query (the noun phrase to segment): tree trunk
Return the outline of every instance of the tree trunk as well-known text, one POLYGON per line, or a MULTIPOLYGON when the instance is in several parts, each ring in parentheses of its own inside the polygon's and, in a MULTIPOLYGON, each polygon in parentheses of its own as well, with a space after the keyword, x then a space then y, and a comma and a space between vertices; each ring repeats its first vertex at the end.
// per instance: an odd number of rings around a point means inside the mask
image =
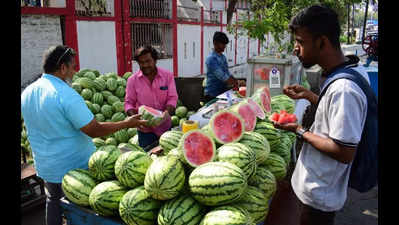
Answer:
POLYGON ((363 25, 362 39, 362 43, 363 43, 365 36, 366 26, 367 18, 368 10, 369 0, 366 0, 366 4, 365 15, 363 25))

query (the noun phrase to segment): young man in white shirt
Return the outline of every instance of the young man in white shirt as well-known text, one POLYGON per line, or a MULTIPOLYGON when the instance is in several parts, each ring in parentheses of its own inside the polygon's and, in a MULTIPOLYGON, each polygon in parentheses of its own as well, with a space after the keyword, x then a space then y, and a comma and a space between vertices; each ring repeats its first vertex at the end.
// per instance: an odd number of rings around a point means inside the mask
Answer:
MULTIPOLYGON (((334 225, 335 212, 342 208, 347 197, 347 191, 349 176, 357 145, 360 141, 367 114, 367 97, 356 83, 348 79, 339 79, 328 86, 325 94, 321 99, 317 108, 314 122, 309 130, 305 130, 298 123, 280 124, 274 124, 276 128, 292 131, 297 133, 304 141, 291 181, 294 192, 302 205, 301 220, 300 225, 310 225, 317 224, 334 225)), ((355 64, 359 61, 356 57, 345 57, 341 49, 339 38, 341 32, 337 14, 332 10, 323 6, 315 5, 304 9, 293 18, 289 26, 295 37, 295 46, 294 51, 306 69, 316 64, 323 68, 323 77, 327 77, 339 69, 349 65, 354 65, 353 69, 361 73, 369 83, 367 73, 355 64)), ((307 99, 313 104, 317 104, 319 96, 299 85, 293 85, 284 88, 284 94, 294 99, 307 99)), ((322 82, 321 89, 324 87, 322 82)))

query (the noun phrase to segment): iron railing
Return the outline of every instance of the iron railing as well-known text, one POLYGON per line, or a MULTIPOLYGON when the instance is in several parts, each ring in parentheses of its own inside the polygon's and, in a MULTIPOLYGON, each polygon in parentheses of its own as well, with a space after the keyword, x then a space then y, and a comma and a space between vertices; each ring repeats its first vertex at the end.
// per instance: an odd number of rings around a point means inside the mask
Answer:
POLYGON ((114 0, 75 0, 75 11, 77 16, 113 16, 114 14, 114 0))
POLYGON ((170 1, 171 0, 130 0, 130 7, 131 17, 142 17, 157 18, 170 19, 171 6, 170 1))

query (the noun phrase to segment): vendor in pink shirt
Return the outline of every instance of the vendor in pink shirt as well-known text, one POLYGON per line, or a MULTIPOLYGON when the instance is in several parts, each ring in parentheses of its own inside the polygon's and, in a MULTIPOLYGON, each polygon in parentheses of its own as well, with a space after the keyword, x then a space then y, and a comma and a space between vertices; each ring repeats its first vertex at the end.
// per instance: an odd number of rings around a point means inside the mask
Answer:
POLYGON ((162 134, 171 129, 171 122, 170 115, 174 115, 175 110, 178 98, 173 74, 166 70, 156 66, 158 55, 157 51, 150 46, 141 47, 135 51, 134 60, 136 60, 139 65, 140 69, 127 80, 125 100, 125 110, 128 116, 138 114, 138 109, 142 104, 164 112, 166 120, 157 127, 142 127, 138 128, 138 135, 139 145, 143 148, 157 141, 162 134))

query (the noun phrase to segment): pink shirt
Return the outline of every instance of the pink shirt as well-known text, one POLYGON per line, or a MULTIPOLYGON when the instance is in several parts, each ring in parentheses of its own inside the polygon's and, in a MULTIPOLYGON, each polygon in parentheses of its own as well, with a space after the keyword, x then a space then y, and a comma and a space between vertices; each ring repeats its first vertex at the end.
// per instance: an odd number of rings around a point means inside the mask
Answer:
MULTIPOLYGON (((157 67, 158 73, 151 84, 150 80, 144 75, 141 70, 138 71, 128 78, 126 88, 125 103, 124 107, 126 112, 131 109, 137 110, 141 105, 145 105, 161 111, 165 111, 167 105, 170 105, 176 107, 178 97, 175 84, 174 77, 172 73, 164 69, 157 67)), ((171 128, 171 120, 169 117, 167 120, 157 127, 152 128, 140 129, 140 131, 148 133, 149 132, 155 133, 158 137, 171 128)))

